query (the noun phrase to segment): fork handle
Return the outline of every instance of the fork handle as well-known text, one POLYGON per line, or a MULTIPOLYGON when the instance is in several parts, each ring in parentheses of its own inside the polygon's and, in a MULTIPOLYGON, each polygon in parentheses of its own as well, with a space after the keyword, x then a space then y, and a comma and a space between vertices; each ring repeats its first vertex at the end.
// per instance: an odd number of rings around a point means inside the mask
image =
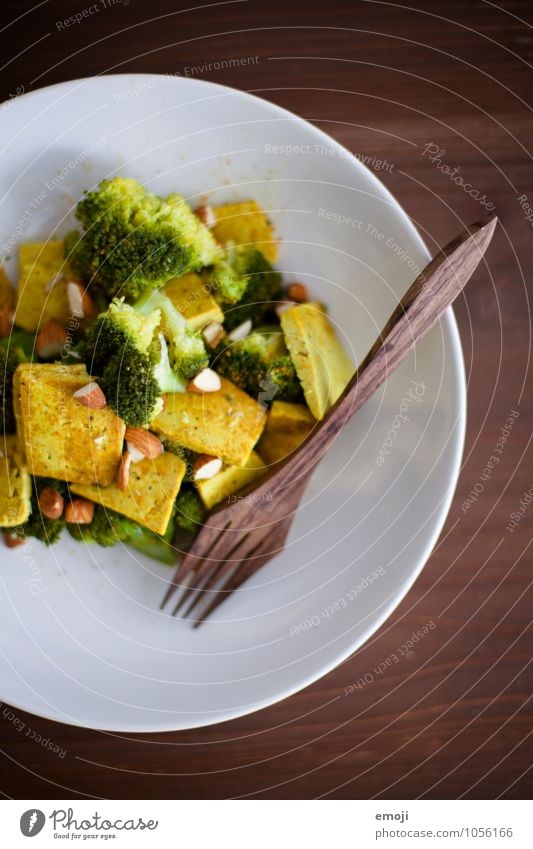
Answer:
POLYGON ((321 425, 312 433, 295 454, 284 463, 282 467, 264 481, 272 487, 276 476, 280 475, 280 481, 288 476, 293 482, 300 476, 307 478, 344 425, 365 403, 394 370, 399 366, 413 348, 433 326, 460 293, 480 262, 492 238, 497 222, 497 215, 491 215, 469 227, 437 254, 414 281, 393 311, 382 332, 360 365, 350 382, 321 425))

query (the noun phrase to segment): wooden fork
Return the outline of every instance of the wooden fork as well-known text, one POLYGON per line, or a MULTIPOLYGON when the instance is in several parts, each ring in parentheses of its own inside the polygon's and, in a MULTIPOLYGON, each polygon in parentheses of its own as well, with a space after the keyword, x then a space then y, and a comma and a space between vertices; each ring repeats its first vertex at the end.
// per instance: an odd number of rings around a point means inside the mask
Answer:
POLYGON ((173 611, 173 616, 188 603, 183 615, 188 616, 201 600, 210 599, 195 621, 196 628, 233 592, 269 560, 282 551, 296 510, 312 473, 346 422, 357 412, 430 329, 462 290, 482 258, 492 238, 498 220, 493 215, 474 224, 446 246, 426 267, 406 292, 339 400, 296 452, 272 469, 259 484, 244 490, 238 502, 221 505, 211 513, 178 567, 161 604, 162 609, 180 586, 183 591, 173 611))

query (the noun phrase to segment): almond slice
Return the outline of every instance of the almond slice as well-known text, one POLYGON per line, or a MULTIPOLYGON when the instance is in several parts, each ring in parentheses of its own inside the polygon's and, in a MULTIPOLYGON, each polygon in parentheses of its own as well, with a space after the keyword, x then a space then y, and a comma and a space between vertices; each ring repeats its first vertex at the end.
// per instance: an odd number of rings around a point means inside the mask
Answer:
POLYGON ((94 307, 93 302, 89 294, 83 286, 83 285, 76 281, 69 281, 67 284, 67 296, 71 313, 76 317, 82 319, 90 315, 94 312, 94 307))
POLYGON ((303 283, 297 282, 292 282, 287 288, 287 294, 290 299, 298 303, 304 303, 308 301, 308 294, 307 287, 303 283))
POLYGON ((208 229, 212 229, 216 225, 217 219, 212 207, 209 204, 198 206, 194 211, 194 213, 199 219, 208 229))
POLYGON ((194 480, 206 480, 212 478, 221 471, 223 465, 222 460, 216 457, 208 455, 199 455, 195 460, 192 471, 194 480))
POLYGON ((221 381, 219 376, 216 372, 209 368, 205 368, 194 377, 188 384, 187 389, 191 392, 195 392, 199 394, 215 392, 221 390, 221 381))
POLYGON ((49 320, 40 330, 37 336, 35 345, 38 356, 44 359, 48 359, 59 355, 65 344, 67 339, 67 333, 65 327, 55 320, 49 320))
POLYGON ((155 434, 141 427, 131 427, 127 426, 125 433, 125 438, 127 442, 129 452, 134 460, 134 452, 139 452, 143 458, 155 459, 163 453, 164 449, 162 442, 155 434), (134 449, 133 453, 130 449, 130 445, 134 449))
POLYGON ((65 506, 64 517, 66 522, 76 524, 91 524, 94 516, 95 504, 89 500, 81 498, 75 498, 65 506))
POLYGON ((125 451, 122 456, 117 469, 116 481, 118 488, 122 491, 127 490, 129 483, 129 473, 132 460, 132 457, 129 451, 125 451))
POLYGON ((38 501, 41 512, 47 519, 58 519, 63 514, 64 504, 64 500, 60 493, 53 487, 49 486, 42 489, 39 495, 38 501))
POLYGON ((90 409, 103 409, 106 405, 106 398, 101 388, 96 382, 91 381, 73 393, 73 397, 82 405, 90 409))
POLYGON ((247 337, 252 329, 252 321, 249 319, 247 319, 232 330, 228 335, 228 339, 233 342, 237 342, 247 337))
POLYGON ((216 348, 224 336, 225 332, 223 326, 217 321, 213 321, 206 326, 202 331, 203 338, 207 345, 212 348, 216 348))

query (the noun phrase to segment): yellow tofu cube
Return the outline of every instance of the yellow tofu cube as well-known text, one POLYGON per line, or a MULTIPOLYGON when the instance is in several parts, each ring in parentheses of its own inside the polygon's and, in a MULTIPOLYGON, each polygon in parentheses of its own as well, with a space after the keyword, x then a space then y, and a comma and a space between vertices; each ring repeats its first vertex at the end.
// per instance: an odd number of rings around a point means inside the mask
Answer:
POLYGON ((209 510, 217 504, 229 498, 265 474, 267 467, 261 457, 253 450, 248 460, 242 467, 232 466, 227 466, 212 478, 205 480, 199 480, 195 482, 196 487, 204 505, 209 510))
POLYGON ((231 241, 238 245, 247 244, 255 244, 269 262, 275 262, 278 252, 278 246, 275 240, 273 227, 265 212, 255 200, 241 202, 212 208, 216 219, 216 223, 212 231, 216 239, 222 243, 231 241))
POLYGON ((338 338, 333 325, 319 304, 310 302, 293 307, 283 312, 280 319, 287 346, 303 389, 306 402, 313 416, 318 420, 322 420, 329 409, 341 395, 354 372, 353 364, 338 338))
POLYGON ((299 447, 314 427, 316 421, 307 407, 301 404, 279 401, 274 401, 268 415, 267 422, 258 446, 258 450, 266 463, 273 464, 285 459, 299 447))
POLYGON ((19 365, 14 376, 14 403, 19 441, 23 448, 30 473, 78 483, 98 483, 105 486, 113 481, 122 452, 125 426, 110 408, 90 409, 80 404, 73 396, 74 392, 89 382, 90 378, 83 365, 40 364, 28 363, 19 365))
POLYGON ((16 435, 7 435, 0 439, 0 527, 15 527, 25 522, 29 518, 31 510, 31 480, 19 448, 16 435))
POLYGON ((194 273, 190 273, 171 280, 164 286, 163 291, 172 302, 175 307, 185 318, 188 326, 194 330, 200 330, 212 321, 222 322, 224 317, 222 310, 209 292, 209 284, 203 281, 201 277, 194 273))
POLYGON ((221 378, 221 387, 219 391, 202 394, 196 394, 191 392, 170 394, 166 396, 164 409, 150 424, 151 429, 163 435, 177 443, 196 452, 219 457, 226 463, 231 465, 242 466, 247 462, 252 450, 261 434, 266 421, 266 412, 260 404, 228 380, 221 378))
POLYGON ((15 322, 17 326, 29 331, 35 330, 41 325, 52 319, 66 325, 71 315, 67 293, 67 281, 73 278, 65 261, 62 241, 52 241, 45 243, 29 243, 21 245, 19 255, 20 265, 15 322))
POLYGON ((120 490, 115 482, 108 486, 72 484, 70 488, 73 493, 100 504, 129 518, 157 533, 163 535, 167 529, 174 503, 186 471, 186 465, 179 457, 167 452, 154 459, 145 459, 130 466, 128 488, 124 491, 120 490))

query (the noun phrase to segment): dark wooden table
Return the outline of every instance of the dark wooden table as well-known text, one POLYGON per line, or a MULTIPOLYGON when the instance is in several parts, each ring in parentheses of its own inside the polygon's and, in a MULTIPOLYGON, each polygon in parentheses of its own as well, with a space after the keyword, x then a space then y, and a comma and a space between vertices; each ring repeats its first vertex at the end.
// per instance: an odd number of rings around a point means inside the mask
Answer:
POLYGON ((494 4, 480 0, 394 3, 366 0, 326 3, 249 0, 211 5, 160 0, 154 5, 135 0, 97 0, 98 11, 64 29, 56 23, 91 5, 89 0, 2 1, 1 96, 5 97, 70 78, 123 71, 189 73, 256 93, 302 115, 372 162, 388 161, 378 174, 404 206, 432 248, 442 244, 494 202, 503 223, 482 267, 456 307, 467 365, 469 410, 467 444, 457 492, 443 534, 421 577, 394 615, 360 651, 327 677, 283 703, 249 717, 199 731, 148 736, 103 734, 20 715, 38 732, 67 750, 63 759, 20 736, 12 722, 0 719, 1 791, 16 798, 106 797, 115 798, 279 797, 396 798, 525 798, 533 788, 532 753, 531 582, 533 508, 524 497, 533 484, 531 437, 532 409, 530 296, 533 267, 533 220, 527 221, 526 201, 533 206, 533 172, 528 148, 533 128, 530 106, 533 50, 533 9, 527 0, 494 4), (351 697, 337 698, 349 684, 382 662, 430 618, 439 625, 407 658, 351 697), (486 468, 511 412, 518 414, 494 469, 486 468), (515 529, 506 531, 512 513, 522 516, 515 529), (234 58, 249 58, 245 63, 221 63, 234 58))

